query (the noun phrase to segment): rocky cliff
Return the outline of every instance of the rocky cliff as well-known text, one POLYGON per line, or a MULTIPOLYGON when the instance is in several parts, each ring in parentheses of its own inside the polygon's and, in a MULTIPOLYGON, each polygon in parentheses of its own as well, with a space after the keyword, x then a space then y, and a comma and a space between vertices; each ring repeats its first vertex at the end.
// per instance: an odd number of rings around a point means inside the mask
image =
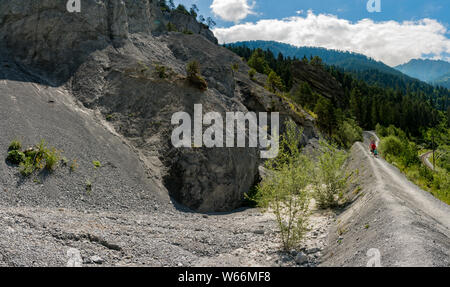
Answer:
POLYGON ((287 100, 270 93, 248 77, 248 67, 238 56, 219 46, 211 31, 190 16, 173 12, 163 12, 154 0, 116 0, 82 1, 81 13, 68 13, 65 1, 53 0, 33 0, 19 1, 5 0, 0 2, 0 52, 7 57, 34 81, 48 86, 63 87, 81 104, 99 115, 98 120, 113 133, 129 143, 144 165, 147 176, 159 191, 167 192, 177 201, 197 211, 227 211, 240 206, 244 194, 258 180, 258 167, 261 163, 258 148, 209 148, 175 149, 169 140, 173 127, 170 122, 173 113, 181 111, 193 113, 194 104, 203 104, 203 112, 216 111, 223 114, 230 111, 280 111, 282 120, 291 118, 304 128, 304 143, 316 136, 313 119, 287 100), (209 86, 205 92, 192 86, 186 79, 186 64, 194 59, 200 63, 201 73, 209 86), (193 33, 167 32, 167 25, 170 21, 179 30, 193 33), (230 67, 238 63, 237 72, 230 67))

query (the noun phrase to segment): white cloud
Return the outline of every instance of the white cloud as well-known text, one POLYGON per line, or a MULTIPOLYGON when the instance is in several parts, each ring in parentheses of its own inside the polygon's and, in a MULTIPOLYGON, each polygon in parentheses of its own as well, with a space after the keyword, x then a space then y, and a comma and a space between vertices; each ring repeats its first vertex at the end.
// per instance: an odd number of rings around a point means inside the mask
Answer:
POLYGON ((308 15, 304 17, 298 16, 282 19, 261 20, 255 23, 248 23, 236 25, 228 28, 217 28, 213 31, 221 43, 226 43, 249 40, 270 40, 282 42, 298 46, 312 46, 356 52, 364 54, 392 66, 404 63, 414 58, 419 58, 426 54, 431 54, 444 59, 450 52, 450 40, 446 37, 447 30, 445 26, 433 19, 424 19, 417 21, 396 22, 396 21, 375 22, 369 19, 364 19, 355 23, 332 15, 316 14, 308 10, 308 15))
POLYGON ((248 0, 214 0, 210 7, 215 15, 226 21, 230 21, 236 23, 245 18, 250 14, 254 14, 253 10, 255 3, 253 1, 251 5, 248 0))

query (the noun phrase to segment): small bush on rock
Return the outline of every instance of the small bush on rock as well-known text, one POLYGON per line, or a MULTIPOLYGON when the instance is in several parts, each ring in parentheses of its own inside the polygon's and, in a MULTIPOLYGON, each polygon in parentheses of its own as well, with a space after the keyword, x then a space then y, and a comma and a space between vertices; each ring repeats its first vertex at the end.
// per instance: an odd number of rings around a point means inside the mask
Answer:
POLYGON ((191 61, 186 65, 187 78, 192 85, 200 89, 201 90, 206 90, 208 86, 207 87, 207 83, 205 80, 200 74, 200 66, 198 62, 196 61, 191 61))
POLYGON ((154 67, 157 74, 159 78, 164 79, 168 77, 167 68, 165 66, 157 64, 155 64, 154 67))

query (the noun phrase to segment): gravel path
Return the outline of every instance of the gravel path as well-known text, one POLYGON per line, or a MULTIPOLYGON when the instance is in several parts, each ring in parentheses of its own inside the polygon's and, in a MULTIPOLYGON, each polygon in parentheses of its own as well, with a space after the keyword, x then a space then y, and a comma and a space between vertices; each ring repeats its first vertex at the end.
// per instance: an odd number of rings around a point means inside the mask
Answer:
POLYGON ((352 149, 352 167, 358 170, 360 177, 360 186, 361 190, 351 206, 338 217, 336 230, 329 235, 331 243, 323 266, 366 266, 370 256, 368 256, 369 249, 376 249, 381 254, 381 266, 450 266, 450 207, 410 182, 400 171, 381 158, 373 158, 367 148, 370 136, 377 136, 370 132, 364 132, 365 143, 357 143, 352 149))

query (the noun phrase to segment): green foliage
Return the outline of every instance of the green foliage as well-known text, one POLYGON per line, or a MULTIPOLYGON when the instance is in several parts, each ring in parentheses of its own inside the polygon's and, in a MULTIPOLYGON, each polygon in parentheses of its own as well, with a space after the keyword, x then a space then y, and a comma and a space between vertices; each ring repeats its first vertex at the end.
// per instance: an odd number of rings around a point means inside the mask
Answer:
POLYGON ((285 88, 280 77, 273 71, 271 71, 267 79, 265 87, 266 87, 266 89, 273 93, 274 93, 278 91, 283 91, 285 88))
POLYGON ((189 35, 193 35, 194 34, 191 30, 185 29, 183 30, 183 34, 189 35))
MULTIPOLYGON (((386 128, 378 124, 377 129, 378 135, 384 135, 381 139, 380 149, 387 160, 395 165, 412 181, 424 189, 432 193, 434 196, 450 205, 450 192, 449 171, 441 165, 439 160, 435 171, 431 170, 419 161, 418 153, 418 149, 415 143, 410 141, 402 130, 393 126, 390 126, 386 128)), ((446 147, 442 145, 443 154, 445 154, 446 147)), ((443 162, 448 162, 445 158, 443 162)), ((439 150, 435 153, 439 154, 439 150)))
POLYGON ((311 58, 310 64, 314 66, 321 66, 319 67, 323 66, 323 64, 322 60, 319 56, 315 56, 311 58))
POLYGON ((180 4, 179 4, 175 10, 176 11, 186 15, 190 15, 190 14, 184 5, 180 4))
POLYGON ((433 183, 435 189, 431 191, 436 197, 450 205, 450 176, 448 171, 442 170, 438 170, 434 175, 434 179, 433 183))
POLYGON ((22 145, 20 141, 15 140, 11 142, 9 146, 8 151, 17 151, 21 149, 22 147, 22 145))
POLYGON ((25 162, 25 154, 22 152, 18 150, 12 150, 8 152, 7 161, 12 164, 16 164, 17 165, 23 162, 25 162))
POLYGON ((251 68, 248 73, 249 76, 251 80, 254 80, 254 78, 256 74, 256 70, 253 68, 251 68))
POLYGON ((258 49, 253 53, 248 61, 248 65, 259 73, 269 75, 271 71, 271 69, 266 61, 262 50, 258 49))
POLYGON ((169 32, 178 32, 178 30, 176 26, 174 26, 176 25, 170 22, 168 22, 168 25, 167 23, 166 27, 169 32))
POLYGON ((234 63, 231 65, 231 69, 235 72, 237 72, 239 69, 239 64, 238 63, 234 63))
POLYGON ((45 168, 49 171, 53 171, 56 167, 58 163, 60 160, 60 152, 55 149, 56 148, 46 149, 44 156, 45 162, 45 168))
POLYGON ((190 83, 201 90, 206 90, 208 86, 207 87, 207 83, 205 80, 200 74, 200 66, 198 62, 194 60, 194 61, 189 62, 186 67, 187 77, 190 83))
POLYGON ((17 150, 13 150, 8 152, 7 161, 13 164, 19 165, 19 171, 23 176, 27 176, 31 175, 34 171, 43 169, 44 168, 51 172, 55 169, 61 159, 59 151, 54 148, 48 148, 44 140, 40 140, 42 141, 34 147, 24 150, 26 151, 17 150))
POLYGON ((381 140, 379 149, 381 153, 385 156, 391 155, 394 156, 399 156, 402 154, 404 146, 402 142, 397 136, 393 135, 389 135, 381 140))
POLYGON ((95 168, 99 168, 102 167, 101 163, 98 161, 94 161, 92 162, 95 168))
POLYGON ((327 133, 330 139, 333 133, 333 130, 336 124, 335 112, 334 107, 331 101, 328 99, 324 97, 319 97, 319 98, 314 111, 318 118, 317 121, 318 125, 323 131, 327 133))
POLYGON ((348 149, 349 148, 356 142, 358 141, 362 141, 362 129, 357 125, 356 121, 350 118, 346 119, 339 123, 336 134, 334 136, 334 140, 341 146, 348 149))
POLYGON ((200 66, 198 62, 199 61, 193 61, 189 62, 186 67, 186 70, 188 77, 198 75, 200 72, 200 66))
POLYGON ((308 209, 310 197, 306 187, 311 183, 311 161, 305 156, 301 154, 298 145, 301 138, 301 132, 299 133, 294 122, 290 121, 287 125, 287 131, 281 138, 279 154, 276 159, 268 160, 265 165, 269 175, 259 184, 257 201, 259 206, 271 211, 275 214, 279 229, 284 250, 288 251, 298 246, 302 239, 307 229, 307 221, 309 213, 308 209))
MULTIPOLYGON (((385 129, 384 134, 388 134, 381 140, 379 149, 382 155, 386 157, 387 160, 391 159, 396 158, 396 162, 400 161, 406 167, 419 163, 418 153, 418 149, 415 143, 409 141, 402 131, 392 126, 385 129)), ((380 127, 379 130, 383 130, 380 127)))
POLYGON ((168 77, 167 68, 165 66, 157 64, 155 64, 154 67, 157 74, 159 78, 164 79, 168 77))
POLYGON ((322 140, 320 143, 321 148, 315 173, 314 186, 314 198, 316 199, 317 205, 321 208, 328 208, 338 206, 339 200, 343 198, 343 194, 347 186, 347 180, 348 176, 343 165, 348 157, 344 151, 337 149, 336 146, 328 144, 322 140))
POLYGON ((320 96, 311 89, 310 85, 307 82, 301 81, 291 96, 295 102, 304 107, 312 110, 315 108, 317 101, 318 100, 320 96))
POLYGON ((27 157, 24 162, 21 162, 19 166, 19 172, 20 172, 22 176, 27 177, 29 176, 35 171, 36 167, 32 159, 27 157))
POLYGON ((450 172, 450 146, 443 146, 438 150, 437 154, 438 153, 437 165, 448 172, 450 172))

